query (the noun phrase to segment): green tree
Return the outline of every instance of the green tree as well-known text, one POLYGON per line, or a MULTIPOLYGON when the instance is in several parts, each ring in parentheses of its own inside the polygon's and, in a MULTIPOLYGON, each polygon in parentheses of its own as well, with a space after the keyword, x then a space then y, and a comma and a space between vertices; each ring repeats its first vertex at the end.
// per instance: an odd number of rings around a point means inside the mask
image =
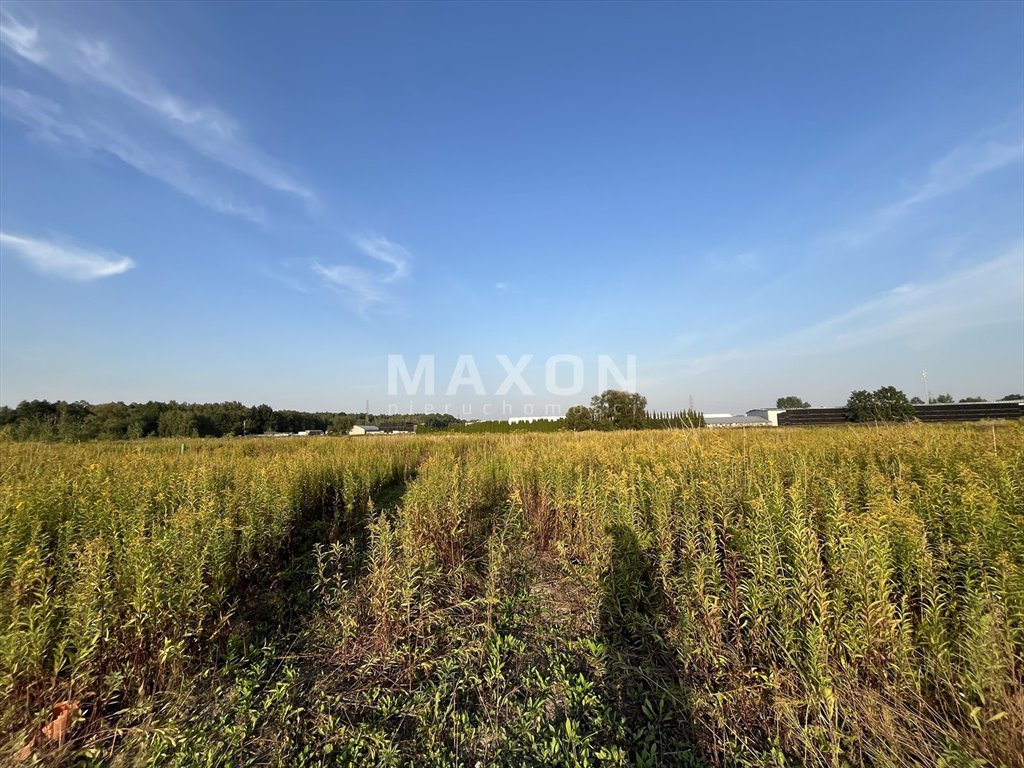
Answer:
POLYGON ((417 417, 409 417, 410 419, 417 418, 424 424, 435 430, 443 430, 447 429, 454 424, 462 424, 461 420, 451 414, 441 413, 435 413, 433 414, 428 414, 417 417))
POLYGON ((924 404, 924 401, 919 397, 915 396, 910 399, 911 404, 916 405, 920 405, 924 404))
POLYGON ((931 399, 930 402, 934 404, 951 404, 955 402, 953 396, 947 393, 948 394, 943 394, 931 399))
POLYGON ((812 407, 810 403, 805 401, 798 397, 790 395, 790 396, 779 397, 776 402, 776 407, 782 409, 786 409, 807 408, 812 407))
POLYGON ((591 409, 582 405, 577 405, 569 408, 566 413, 564 420, 565 428, 571 431, 584 431, 594 429, 594 415, 591 409))
POLYGON ((1024 400, 1024 395, 1018 394, 1009 394, 1001 398, 1001 401, 1013 401, 1024 400))
POLYGON ((962 403, 977 403, 986 402, 986 399, 980 396, 969 397, 961 398, 959 402, 962 403))
POLYGON ((183 408, 177 408, 165 411, 160 415, 158 433, 162 437, 195 437, 199 435, 199 428, 194 414, 183 408))
POLYGON ((856 390, 850 393, 846 407, 847 415, 848 419, 855 422, 866 422, 874 420, 874 412, 875 404, 873 396, 868 390, 856 390))
POLYGON ((333 434, 347 434, 356 423, 355 417, 345 414, 340 414, 333 419, 330 425, 329 431, 333 434))
POLYGON ((595 421, 600 428, 613 429, 642 429, 646 416, 646 410, 647 398, 637 393, 633 393, 617 390, 608 390, 592 398, 591 407, 595 421))
POLYGON ((915 415, 915 411, 904 392, 892 386, 887 386, 875 391, 874 396, 876 402, 880 420, 887 421, 905 421, 913 419, 915 415))
POLYGON ((915 412, 914 407, 902 391, 892 386, 885 386, 872 393, 865 390, 858 390, 851 393, 846 406, 847 416, 851 421, 860 422, 880 421, 891 422, 907 421, 914 418, 915 412))

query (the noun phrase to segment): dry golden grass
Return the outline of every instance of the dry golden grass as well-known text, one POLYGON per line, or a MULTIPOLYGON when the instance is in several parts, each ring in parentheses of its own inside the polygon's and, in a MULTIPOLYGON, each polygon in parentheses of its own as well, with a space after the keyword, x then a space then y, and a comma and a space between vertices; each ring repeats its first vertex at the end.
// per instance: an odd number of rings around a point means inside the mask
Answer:
POLYGON ((1020 765, 1024 742, 1024 430, 1021 425, 909 426, 721 433, 706 430, 345 440, 144 442, 77 445, 0 444, 0 718, 8 757, 22 751, 54 761, 87 754, 134 763, 263 762, 273 764, 829 765, 1020 765), (55 713, 56 702, 80 702, 81 714, 55 713), (43 725, 61 735, 40 740, 43 725))

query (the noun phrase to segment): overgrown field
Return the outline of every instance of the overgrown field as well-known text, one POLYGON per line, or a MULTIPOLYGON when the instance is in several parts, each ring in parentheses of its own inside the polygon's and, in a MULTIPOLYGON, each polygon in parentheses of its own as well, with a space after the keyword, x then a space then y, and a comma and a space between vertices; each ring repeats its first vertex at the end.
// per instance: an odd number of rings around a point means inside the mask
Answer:
POLYGON ((151 765, 667 766, 1024 765, 1024 425, 952 426, 421 437, 147 441, 74 445, 0 444, 0 763, 151 765))

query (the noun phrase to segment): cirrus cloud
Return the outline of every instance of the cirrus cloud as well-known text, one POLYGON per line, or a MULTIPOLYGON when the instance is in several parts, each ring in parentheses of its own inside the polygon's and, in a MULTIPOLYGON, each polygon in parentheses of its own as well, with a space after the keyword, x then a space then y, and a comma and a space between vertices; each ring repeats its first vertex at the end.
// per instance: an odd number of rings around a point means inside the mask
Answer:
POLYGON ((73 141, 109 152, 148 176, 161 180, 215 211, 262 222, 263 213, 254 206, 238 203, 222 191, 223 184, 211 184, 210 177, 217 174, 237 183, 240 176, 259 187, 300 200, 310 212, 320 208, 317 194, 279 161, 247 139, 240 123, 220 107, 197 104, 167 88, 137 61, 126 58, 114 44, 59 24, 39 22, 21 7, 17 16, 6 8, 0 11, 0 50, 16 62, 47 73, 63 85, 42 96, 11 87, 4 90, 5 109, 32 130, 52 140, 73 141))
POLYGON ((324 265, 318 262, 312 264, 312 271, 322 279, 326 285, 343 296, 357 312, 363 313, 373 304, 386 302, 389 297, 387 290, 388 286, 408 276, 412 254, 408 249, 376 233, 350 235, 350 241, 362 255, 385 265, 390 269, 383 272, 349 264, 324 265))
POLYGON ((39 273, 71 280, 87 281, 121 274, 133 268, 135 263, 132 259, 111 251, 87 249, 4 232, 0 232, 0 247, 13 253, 39 273))

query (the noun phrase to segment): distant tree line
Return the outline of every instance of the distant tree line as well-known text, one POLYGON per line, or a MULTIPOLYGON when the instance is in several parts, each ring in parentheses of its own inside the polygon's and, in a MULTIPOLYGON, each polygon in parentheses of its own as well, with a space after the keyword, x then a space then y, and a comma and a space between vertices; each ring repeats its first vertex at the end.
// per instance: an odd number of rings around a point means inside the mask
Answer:
MULTIPOLYGON (((0 438, 19 440, 71 441, 135 439, 147 437, 216 437, 316 430, 345 435, 356 423, 363 423, 367 417, 361 413, 276 410, 268 405, 246 406, 236 401, 217 403, 190 403, 166 402, 90 404, 84 401, 23 401, 15 408, 0 405, 0 438)), ((455 428, 462 432, 530 432, 638 429, 673 429, 705 426, 703 414, 697 411, 649 412, 644 395, 609 389, 591 400, 590 406, 578 405, 570 408, 563 419, 508 424, 507 420, 469 423, 450 414, 370 414, 368 423, 380 426, 403 423, 419 424, 422 432, 440 432, 455 428)), ((860 390, 852 392, 846 407, 849 421, 900 421, 914 418, 913 406, 924 402, 918 398, 908 399, 902 391, 890 386, 871 392, 860 390)), ((779 408, 807 408, 811 405, 794 395, 777 399, 779 408)), ((929 403, 954 403, 953 396, 946 394, 929 399, 929 403)), ((1008 394, 1001 401, 1024 400, 1024 395, 1008 394)), ((958 402, 984 402, 982 397, 965 397, 958 402)))
POLYGON ((779 397, 776 402, 776 408, 783 409, 811 408, 811 404, 799 397, 790 395, 790 396, 779 397))
MULTIPOLYGON (((928 404, 951 404, 956 402, 965 403, 973 403, 988 402, 987 398, 980 396, 971 396, 962 398, 958 401, 951 395, 947 393, 928 397, 928 404)), ((1006 402, 1011 401, 1024 400, 1024 395, 1018 394, 1009 394, 1001 398, 997 402, 1006 402)), ((915 405, 921 405, 925 404, 924 400, 915 396, 909 401, 915 405)))
MULTIPOLYGON (((529 422, 524 421, 511 423, 506 420, 479 421, 460 424, 454 424, 449 427, 449 431, 461 434, 502 434, 559 432, 564 429, 564 419, 540 419, 529 422)), ((428 433, 441 431, 434 428, 429 428, 420 431, 428 433)))
POLYGON ((705 426, 703 414, 691 409, 677 412, 647 412, 647 399, 641 394, 615 390, 607 390, 592 398, 590 406, 577 405, 568 409, 564 420, 564 428, 573 431, 602 430, 691 428, 705 426))
MULTIPOLYGON (((929 397, 928 404, 952 404, 956 402, 965 403, 976 403, 987 402, 986 398, 979 396, 964 397, 957 402, 951 394, 942 394, 934 397, 929 397)), ((796 396, 785 396, 777 398, 776 407, 780 409, 787 409, 810 408, 811 404, 796 396)), ((1001 398, 999 402, 1024 400, 1024 395, 1018 394, 1009 394, 1001 398)), ((908 401, 912 405, 922 405, 926 403, 921 398, 915 396, 908 401)), ((864 397, 861 393, 857 399, 858 413, 863 410, 864 397)))
MULTIPOLYGON (((82 401, 77 402, 33 400, 21 402, 16 408, 0 407, 0 436, 16 440, 69 441, 136 439, 146 437, 217 437, 314 430, 347 433, 351 426, 365 420, 365 415, 340 412, 310 412, 291 410, 275 410, 270 405, 246 406, 238 402, 210 403, 191 403, 165 402, 92 404, 82 401)), ((370 414, 370 423, 379 425, 410 422, 442 428, 462 421, 448 414, 379 415, 370 414)))
POLYGON ((670 412, 647 412, 644 428, 651 429, 674 429, 693 428, 706 426, 703 414, 693 409, 688 409, 684 411, 670 412))
MULTIPOLYGON (((885 421, 906 421, 914 419, 916 415, 915 406, 924 404, 922 399, 915 397, 909 400, 905 393, 893 386, 885 386, 873 392, 858 390, 851 393, 846 406, 848 420, 856 422, 885 421)), ((952 404, 956 402, 951 395, 945 394, 929 399, 929 404, 952 404)), ((958 403, 979 403, 988 402, 986 398, 977 396, 961 398, 958 403)), ((1007 402, 1024 399, 1020 394, 1008 394, 997 402, 1007 402)))

